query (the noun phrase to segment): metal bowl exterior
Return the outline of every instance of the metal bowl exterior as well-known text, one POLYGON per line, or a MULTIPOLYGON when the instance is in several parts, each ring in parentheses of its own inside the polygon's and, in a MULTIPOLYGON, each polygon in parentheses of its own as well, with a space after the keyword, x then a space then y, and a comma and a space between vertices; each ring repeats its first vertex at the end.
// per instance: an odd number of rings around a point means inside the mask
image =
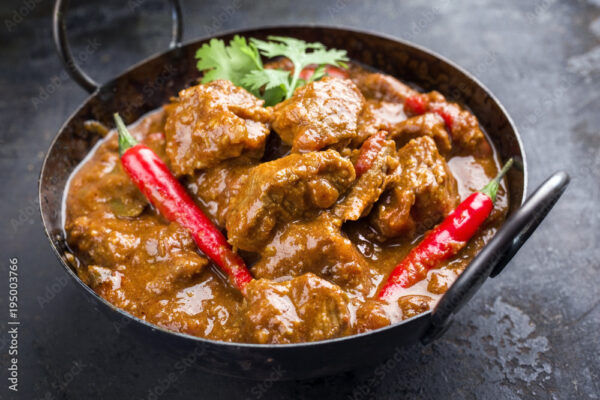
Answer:
MULTIPOLYGON (((83 122, 93 119, 112 127, 112 113, 119 111, 128 124, 144 114, 163 105, 181 89, 194 83, 199 76, 194 58, 195 50, 209 39, 190 42, 178 48, 153 57, 131 68, 93 93, 62 127, 52 143, 43 164, 39 182, 40 209, 44 226, 52 246, 66 271, 84 291, 85 297, 127 331, 143 331, 141 337, 155 345, 163 346, 177 360, 191 359, 202 369, 213 373, 257 379, 267 379, 277 372, 279 379, 297 379, 321 376, 375 363, 393 355, 396 348, 419 340, 429 326, 430 312, 373 332, 320 342, 285 345, 260 345, 227 343, 208 340, 163 330, 128 314, 110 304, 82 282, 70 267, 65 255, 67 250, 62 227, 62 197, 68 177, 100 137, 84 129, 83 122)), ((327 46, 346 49, 351 59, 402 79, 425 90, 438 90, 453 100, 460 101, 473 111, 503 159, 514 157, 522 161, 522 170, 512 169, 508 177, 509 191, 511 202, 509 213, 514 212, 523 201, 526 189, 526 165, 522 143, 516 130, 502 106, 483 86, 467 73, 445 59, 417 46, 371 33, 330 27, 291 26, 264 28, 226 33, 218 37, 228 41, 235 34, 251 37, 264 38, 269 35, 291 36, 310 41, 319 41, 327 46)))

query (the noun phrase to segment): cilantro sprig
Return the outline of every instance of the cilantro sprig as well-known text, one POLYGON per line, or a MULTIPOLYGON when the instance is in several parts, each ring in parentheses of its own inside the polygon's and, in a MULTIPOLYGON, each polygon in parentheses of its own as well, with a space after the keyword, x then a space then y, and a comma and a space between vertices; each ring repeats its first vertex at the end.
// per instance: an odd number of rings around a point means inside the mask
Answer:
POLYGON ((255 95, 264 99, 267 105, 273 105, 283 100, 291 97, 297 88, 324 76, 327 65, 348 68, 345 62, 349 60, 345 50, 327 49, 321 42, 310 43, 294 38, 275 36, 269 36, 267 41, 251 38, 249 42, 244 38, 236 35, 227 46, 222 40, 213 39, 196 51, 197 67, 203 73, 202 84, 218 79, 224 79, 229 80, 236 85, 246 89, 255 95), (265 69, 260 56, 268 58, 287 57, 293 65, 293 73, 283 69, 265 69), (305 67, 314 64, 318 66, 307 82, 299 77, 301 72, 305 67))

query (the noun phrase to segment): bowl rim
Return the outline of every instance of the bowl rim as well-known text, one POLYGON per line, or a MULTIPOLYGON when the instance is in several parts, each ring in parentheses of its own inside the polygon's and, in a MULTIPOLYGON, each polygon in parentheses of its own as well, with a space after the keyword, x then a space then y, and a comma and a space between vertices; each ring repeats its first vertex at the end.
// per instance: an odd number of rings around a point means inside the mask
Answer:
POLYGON ((130 66, 89 94, 86 98, 69 116, 61 126, 53 138, 47 149, 38 178, 38 199, 43 228, 55 255, 59 260, 65 272, 73 278, 79 287, 109 309, 118 313, 120 317, 137 323, 151 330, 156 331, 198 344, 203 344, 223 346, 230 348, 240 348, 262 350, 281 350, 332 345, 338 343, 379 334, 394 329, 418 319, 429 317, 434 310, 430 310, 415 316, 371 331, 317 341, 280 344, 265 344, 234 342, 230 342, 206 338, 169 330, 141 319, 114 305, 99 295, 90 287, 84 283, 62 257, 64 256, 56 246, 48 229, 45 217, 42 190, 43 177, 47 174, 46 165, 50 154, 61 134, 75 116, 96 96, 103 90, 119 79, 147 63, 183 48, 208 40, 237 34, 241 35, 262 30, 293 29, 312 29, 335 30, 355 34, 366 35, 390 41, 416 49, 448 65, 463 74, 482 90, 497 106, 506 119, 515 136, 516 141, 521 153, 521 159, 523 179, 521 205, 524 201, 527 193, 528 171, 525 151, 521 137, 512 119, 503 105, 484 84, 479 81, 474 75, 454 62, 432 50, 409 41, 387 34, 370 30, 352 28, 333 24, 329 25, 315 24, 276 24, 221 31, 209 35, 187 40, 176 47, 155 53, 130 66))

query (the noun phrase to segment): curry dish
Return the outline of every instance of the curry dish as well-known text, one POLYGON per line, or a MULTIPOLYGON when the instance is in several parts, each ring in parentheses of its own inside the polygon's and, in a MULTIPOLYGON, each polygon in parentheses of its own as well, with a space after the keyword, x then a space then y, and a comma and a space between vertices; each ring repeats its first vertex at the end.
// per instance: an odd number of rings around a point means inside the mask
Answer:
POLYGON ((65 230, 75 269, 82 280, 107 301, 135 316, 166 329, 215 340, 257 343, 288 343, 323 340, 373 330, 420 314, 430 309, 504 221, 509 199, 502 183, 491 215, 464 248, 419 282, 399 292, 392 300, 378 300, 378 291, 398 262, 463 200, 491 180, 499 170, 499 158, 482 131, 474 114, 435 91, 422 95, 428 102, 453 112, 453 121, 406 103, 420 92, 392 77, 350 63, 349 68, 298 87, 292 96, 270 108, 261 99, 224 79, 185 88, 172 102, 144 117, 130 127, 132 135, 157 153, 208 217, 224 233, 233 250, 243 258, 253 277, 243 296, 197 246, 189 232, 161 215, 131 181, 120 163, 116 131, 109 131, 73 174, 66 193, 65 230), (381 139, 380 147, 365 162, 357 163, 369 139, 377 134, 381 139))

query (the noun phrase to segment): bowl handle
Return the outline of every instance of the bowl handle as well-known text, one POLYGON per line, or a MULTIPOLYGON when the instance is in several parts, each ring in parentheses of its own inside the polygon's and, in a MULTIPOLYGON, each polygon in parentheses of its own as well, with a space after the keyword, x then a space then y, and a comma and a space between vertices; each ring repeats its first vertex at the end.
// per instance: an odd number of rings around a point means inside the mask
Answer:
MULTIPOLYGON (((64 12, 68 4, 68 0, 56 0, 53 13, 53 35, 56 49, 64 67, 74 80, 87 91, 91 93, 98 89, 101 85, 84 72, 77 64, 73 58, 67 39, 64 17, 64 12)), ((172 35, 169 47, 174 48, 180 45, 183 32, 182 12, 179 0, 169 0, 171 7, 172 29, 172 35)))
POLYGON ((441 336, 451 324, 452 317, 474 294, 489 276, 495 276, 501 272, 506 265, 535 230, 564 192, 570 180, 569 175, 563 171, 555 173, 542 184, 526 201, 502 226, 490 241, 472 261, 440 300, 432 312, 429 328, 420 340, 425 344, 429 343, 441 336))

